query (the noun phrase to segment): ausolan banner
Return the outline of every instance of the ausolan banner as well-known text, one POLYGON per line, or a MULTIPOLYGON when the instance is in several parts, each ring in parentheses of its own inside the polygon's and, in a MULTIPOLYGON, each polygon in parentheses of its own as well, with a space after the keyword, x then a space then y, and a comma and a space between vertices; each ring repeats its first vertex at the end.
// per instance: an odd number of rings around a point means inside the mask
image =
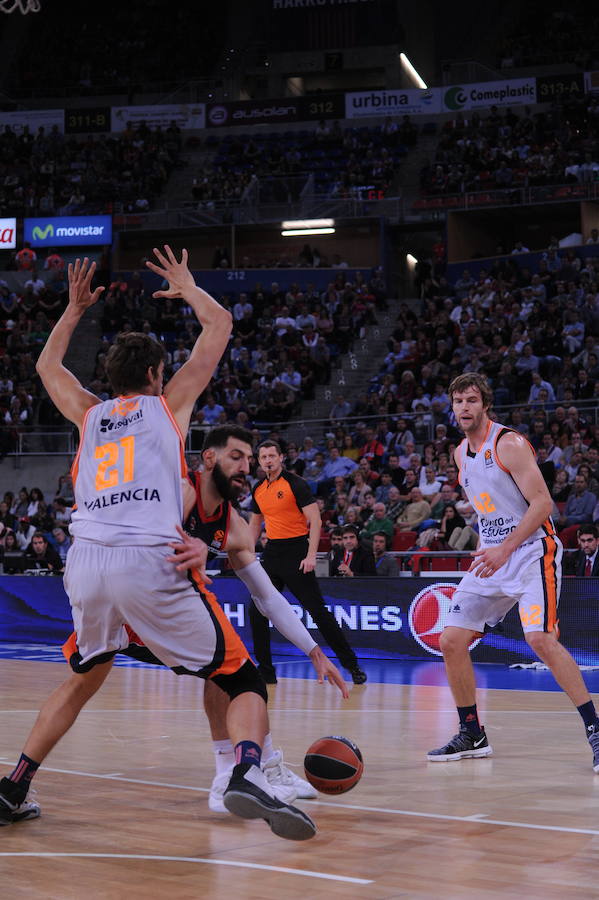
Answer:
POLYGON ((16 218, 0 218, 0 250, 10 250, 16 248, 16 218))
MULTIPOLYGON (((384 659, 414 658, 441 660, 439 641, 459 578, 390 578, 318 579, 326 602, 359 656, 384 659)), ((0 580, 0 641, 62 644, 72 630, 70 608, 60 577, 2 576, 0 580)), ((564 578, 559 608, 560 639, 581 665, 599 665, 599 616, 597 608, 597 578, 564 578)), ((517 611, 512 609, 500 628, 488 633, 471 647, 474 662, 503 663, 529 663, 536 659, 523 637, 517 611)), ((236 578, 221 577, 214 580, 213 589, 227 615, 249 648, 252 644, 248 613, 249 594, 243 584, 236 578)), ((322 642, 312 617, 295 601, 292 595, 285 595, 316 641, 322 642)), ((274 651, 291 655, 302 655, 273 628, 272 641, 274 651)))
POLYGON ((277 100, 264 100, 229 102, 208 105, 206 119, 206 127, 219 127, 239 125, 289 123, 287 122, 302 121, 300 99, 296 98, 286 98, 277 100))
POLYGON ((28 218, 24 219, 24 240, 30 243, 32 248, 48 246, 72 246, 107 245, 112 242, 112 216, 102 216, 87 216, 28 218))
POLYGON ((204 102, 194 104, 180 104, 145 106, 129 106, 113 107, 111 111, 111 126, 112 132, 118 133, 126 130, 129 125, 134 129, 142 123, 153 129, 159 127, 164 130, 173 122, 182 130, 190 130, 203 129, 205 125, 205 112, 206 108, 204 102))

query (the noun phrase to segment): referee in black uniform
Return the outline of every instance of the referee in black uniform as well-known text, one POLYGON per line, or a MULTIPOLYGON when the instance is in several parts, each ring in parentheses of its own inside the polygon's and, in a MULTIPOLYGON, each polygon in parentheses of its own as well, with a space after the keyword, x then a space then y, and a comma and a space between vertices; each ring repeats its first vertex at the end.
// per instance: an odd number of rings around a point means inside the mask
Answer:
MULTIPOLYGON (((326 607, 314 572, 321 528, 320 512, 307 482, 296 474, 283 469, 281 449, 275 441, 267 440, 258 446, 258 461, 266 476, 253 489, 252 514, 250 525, 255 543, 259 538, 263 518, 268 541, 262 556, 262 565, 277 589, 282 591, 285 585, 313 618, 324 640, 337 656, 342 666, 350 671, 354 684, 363 684, 368 678, 360 668, 355 654, 335 618, 326 607)), ((267 683, 276 683, 276 675, 271 655, 269 623, 252 602, 250 606, 250 618, 255 654, 259 670, 267 683)))

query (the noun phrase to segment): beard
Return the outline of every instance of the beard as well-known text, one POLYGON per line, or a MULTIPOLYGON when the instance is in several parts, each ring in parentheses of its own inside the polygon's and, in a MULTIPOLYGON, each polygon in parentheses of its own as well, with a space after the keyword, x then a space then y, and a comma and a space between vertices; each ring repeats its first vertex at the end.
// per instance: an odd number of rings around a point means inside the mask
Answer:
MULTIPOLYGON (((241 485, 233 483, 231 479, 226 476, 221 466, 216 462, 212 471, 212 478, 217 489, 222 498, 227 501, 236 501, 242 490, 241 485)), ((238 475, 237 477, 243 477, 238 475)))

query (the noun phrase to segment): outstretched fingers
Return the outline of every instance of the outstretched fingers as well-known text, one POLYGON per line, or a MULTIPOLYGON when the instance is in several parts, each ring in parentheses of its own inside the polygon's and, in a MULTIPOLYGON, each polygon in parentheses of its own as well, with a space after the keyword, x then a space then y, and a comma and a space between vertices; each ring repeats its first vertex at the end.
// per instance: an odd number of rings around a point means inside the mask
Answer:
POLYGON ((169 264, 169 261, 157 247, 153 247, 153 252, 156 257, 164 268, 168 268, 169 264))
POLYGON ((325 674, 329 681, 335 685, 341 692, 344 699, 348 699, 349 695, 347 686, 341 674, 337 668, 332 666, 325 674))

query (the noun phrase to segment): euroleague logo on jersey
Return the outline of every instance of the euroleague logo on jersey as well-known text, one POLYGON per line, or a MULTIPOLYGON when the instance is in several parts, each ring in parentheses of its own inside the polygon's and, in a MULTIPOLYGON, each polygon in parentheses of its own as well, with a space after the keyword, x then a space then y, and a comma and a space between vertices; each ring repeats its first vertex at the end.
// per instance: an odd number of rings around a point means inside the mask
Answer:
MULTIPOLYGON (((446 623, 448 615, 453 604, 453 597, 458 585, 451 583, 436 583, 426 587, 417 594, 412 601, 408 613, 408 621, 411 632, 418 644, 430 653, 442 657, 439 640, 446 623)), ((480 638, 472 642, 470 650, 478 644, 480 638)))

